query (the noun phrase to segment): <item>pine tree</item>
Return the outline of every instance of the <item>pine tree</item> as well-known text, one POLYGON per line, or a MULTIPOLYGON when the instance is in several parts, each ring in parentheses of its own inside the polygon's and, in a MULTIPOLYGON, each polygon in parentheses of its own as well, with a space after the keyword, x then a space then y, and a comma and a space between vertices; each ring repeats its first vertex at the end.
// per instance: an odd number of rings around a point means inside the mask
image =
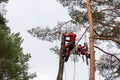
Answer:
MULTIPOLYGON (((28 67, 29 67, 27 62, 29 61, 29 58, 31 58, 30 54, 26 53, 28 54, 24 54, 21 45, 23 41, 22 36, 21 38, 20 33, 11 33, 9 26, 8 28, 6 24, 7 20, 2 16, 4 15, 0 13, 0 80, 27 80, 32 79, 36 76, 33 72, 33 74, 28 73, 28 67)), ((5 2, 8 0, 0 0, 0 4, 2 1, 6 1, 5 2)))

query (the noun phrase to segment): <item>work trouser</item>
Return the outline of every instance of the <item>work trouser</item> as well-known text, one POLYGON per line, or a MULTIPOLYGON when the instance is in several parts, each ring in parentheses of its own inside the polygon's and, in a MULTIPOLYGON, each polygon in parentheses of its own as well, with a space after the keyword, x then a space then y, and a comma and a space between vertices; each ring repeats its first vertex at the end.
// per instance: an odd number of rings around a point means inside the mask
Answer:
POLYGON ((74 48, 75 42, 70 42, 68 43, 66 44, 68 45, 65 45, 66 52, 65 55, 68 56, 69 56, 72 49, 74 48))

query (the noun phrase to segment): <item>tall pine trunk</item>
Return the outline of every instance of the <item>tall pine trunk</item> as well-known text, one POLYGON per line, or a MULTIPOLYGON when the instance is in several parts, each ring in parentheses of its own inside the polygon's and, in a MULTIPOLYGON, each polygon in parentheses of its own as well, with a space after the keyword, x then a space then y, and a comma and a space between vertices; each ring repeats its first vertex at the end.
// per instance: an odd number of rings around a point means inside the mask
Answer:
POLYGON ((94 44, 94 38, 93 25, 92 15, 91 11, 90 0, 87 0, 87 4, 88 16, 89 23, 90 37, 89 43, 90 47, 90 73, 89 80, 95 80, 95 57, 94 44))
POLYGON ((65 42, 65 38, 62 34, 61 45, 61 46, 59 58, 59 68, 57 78, 57 80, 63 80, 63 76, 64 68, 64 59, 62 58, 62 54, 64 54, 65 49, 64 48, 65 42))

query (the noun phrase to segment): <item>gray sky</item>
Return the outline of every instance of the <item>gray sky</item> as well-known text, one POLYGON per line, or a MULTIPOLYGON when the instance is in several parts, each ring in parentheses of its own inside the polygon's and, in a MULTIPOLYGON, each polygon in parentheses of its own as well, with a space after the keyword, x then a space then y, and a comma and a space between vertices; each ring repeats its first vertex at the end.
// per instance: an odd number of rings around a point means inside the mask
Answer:
MULTIPOLYGON (((57 55, 54 54, 48 49, 56 44, 60 45, 58 44, 60 43, 51 43, 44 41, 39 40, 33 37, 29 34, 28 35, 27 30, 37 26, 49 26, 53 27, 57 25, 57 22, 61 21, 65 21, 70 20, 70 18, 69 16, 66 8, 62 8, 64 7, 55 0, 9 0, 9 1, 6 7, 7 11, 7 13, 6 18, 9 20, 8 25, 11 29, 12 32, 20 32, 21 35, 24 40, 22 46, 25 53, 31 53, 32 58, 31 58, 29 62, 30 67, 29 71, 32 72, 36 72, 37 76, 34 80, 56 80, 58 69, 58 64, 59 60, 57 55)), ((89 68, 80 58, 80 61, 76 63, 76 80, 88 80, 89 72, 89 68)), ((66 80, 73 80, 74 63, 69 60, 65 65, 65 69, 64 80, 66 76, 66 80)))

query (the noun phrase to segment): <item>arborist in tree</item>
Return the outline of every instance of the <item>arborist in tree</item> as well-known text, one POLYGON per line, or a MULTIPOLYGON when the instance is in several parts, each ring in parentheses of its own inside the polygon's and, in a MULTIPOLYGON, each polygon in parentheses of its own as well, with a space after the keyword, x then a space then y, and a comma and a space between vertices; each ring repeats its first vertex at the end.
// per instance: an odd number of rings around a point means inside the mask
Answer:
POLYGON ((64 47, 65 47, 65 52, 63 56, 63 57, 65 60, 65 62, 67 62, 69 58, 71 50, 74 48, 76 39, 76 34, 72 32, 68 32, 70 33, 63 33, 63 34, 65 37, 65 41, 68 42, 64 47), (66 38, 69 37, 68 39, 66 38))
POLYGON ((85 42, 83 47, 81 44, 78 45, 75 51, 76 54, 79 54, 86 55, 87 58, 90 58, 90 54, 88 54, 88 47, 87 42, 86 44, 85 42))

